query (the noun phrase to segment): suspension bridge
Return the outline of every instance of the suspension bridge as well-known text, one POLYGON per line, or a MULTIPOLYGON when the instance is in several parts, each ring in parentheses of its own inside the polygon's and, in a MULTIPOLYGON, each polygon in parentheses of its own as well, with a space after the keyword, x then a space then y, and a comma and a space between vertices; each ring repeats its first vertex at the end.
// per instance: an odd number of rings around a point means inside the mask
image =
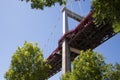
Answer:
POLYGON ((108 24, 104 25, 103 24, 95 25, 94 22, 94 18, 91 16, 92 14, 90 11, 87 16, 83 18, 78 15, 73 13, 74 12, 69 12, 69 10, 65 8, 64 8, 62 12, 63 12, 63 36, 59 39, 58 43, 58 47, 56 47, 56 49, 49 55, 47 59, 49 64, 50 64, 52 68, 49 70, 48 75, 49 78, 53 76, 57 73, 62 70, 62 74, 67 73, 65 72, 70 71, 71 63, 74 59, 74 58, 78 56, 81 50, 83 50, 92 49, 92 50, 100 45, 112 37, 118 33, 116 33, 114 32, 112 26, 110 25, 106 25, 108 24), (72 30, 68 31, 67 28, 67 18, 68 16, 75 19, 76 20, 81 22, 72 30))

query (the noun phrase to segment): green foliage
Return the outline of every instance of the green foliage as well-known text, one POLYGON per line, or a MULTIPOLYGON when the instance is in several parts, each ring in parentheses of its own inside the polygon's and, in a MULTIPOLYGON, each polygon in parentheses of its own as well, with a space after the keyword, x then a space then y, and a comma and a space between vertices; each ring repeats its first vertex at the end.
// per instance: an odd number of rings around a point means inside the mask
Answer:
POLYGON ((114 66, 111 64, 105 64, 103 56, 101 54, 94 52, 90 50, 86 50, 88 51, 81 51, 79 56, 76 58, 75 59, 73 62, 73 68, 72 72, 69 72, 64 75, 63 74, 61 80, 120 80, 120 75, 119 77, 120 73, 120 64, 116 63, 114 66))
POLYGON ((75 80, 75 79, 71 72, 68 72, 64 75, 62 75, 61 80, 75 80))
POLYGON ((120 64, 116 63, 113 69, 113 72, 111 76, 110 77, 111 80, 120 80, 120 64))
MULTIPOLYGON (((95 24, 104 24, 102 25, 108 24, 112 25, 114 32, 120 32, 120 13, 119 15, 120 11, 120 7, 119 3, 120 5, 120 0, 110 0, 112 1, 106 0, 92 0, 92 4, 93 16, 95 20, 94 19, 95 24)), ((51 6, 56 4, 54 3, 60 3, 58 4, 63 5, 67 3, 66 0, 20 0, 23 1, 30 2, 31 4, 31 8, 36 9, 42 9, 43 11, 44 7, 51 7, 51 6)))
POLYGON ((44 9, 44 7, 52 7, 50 6, 55 5, 55 3, 59 3, 61 5, 66 3, 66 1, 64 0, 20 0, 22 1, 31 2, 31 6, 34 10, 34 8, 39 9, 44 9))
POLYGON ((104 75, 105 69, 105 63, 103 58, 100 54, 90 51, 92 50, 89 50, 85 51, 81 51, 79 56, 76 58, 75 59, 73 62, 73 71, 71 73, 67 74, 65 74, 62 78, 62 80, 89 80, 87 79, 92 80, 101 80, 103 75, 104 75))
POLYGON ((116 80, 120 80, 120 64, 116 63, 114 66, 111 64, 107 66, 107 73, 105 75, 105 79, 116 80))
POLYGON ((83 52, 85 51, 81 51, 79 56, 75 59, 73 63, 73 67, 74 71, 73 72, 77 77, 77 79, 75 80, 80 80, 78 79, 83 80, 88 80, 86 79, 93 80, 98 80, 99 79, 100 80, 102 78, 105 64, 103 58, 100 54, 93 52, 90 50, 86 50, 88 51, 83 52))
POLYGON ((94 22, 97 24, 108 24, 112 25, 112 26, 114 30, 115 33, 116 31, 116 33, 120 31, 120 0, 109 0, 111 1, 107 0, 92 0, 93 15, 94 19, 95 18, 94 22))
POLYGON ((114 21, 112 26, 114 30, 114 32, 117 32, 115 33, 120 32, 120 21, 114 21))
POLYGON ((33 44, 31 43, 25 42, 23 46, 22 47, 18 47, 18 48, 15 53, 14 53, 12 57, 11 64, 8 71, 5 74, 5 79, 8 80, 40 80, 38 79, 42 80, 45 80, 47 77, 47 73, 50 67, 47 62, 48 61, 44 60, 41 50, 38 48, 37 44, 33 44))

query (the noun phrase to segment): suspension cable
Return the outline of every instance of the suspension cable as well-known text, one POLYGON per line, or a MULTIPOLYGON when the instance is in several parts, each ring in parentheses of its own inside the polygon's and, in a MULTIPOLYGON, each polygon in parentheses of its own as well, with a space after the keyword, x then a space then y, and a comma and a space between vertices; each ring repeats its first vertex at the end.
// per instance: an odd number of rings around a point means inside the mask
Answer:
MULTIPOLYGON (((55 36, 58 36, 54 33, 57 27, 57 25, 60 21, 60 17, 58 17, 55 24, 53 25, 52 29, 49 34, 46 41, 45 42, 44 46, 43 47, 44 50, 43 51, 42 49, 43 53, 48 53, 46 54, 50 53, 48 51, 52 51, 51 50, 53 46, 51 47, 49 44, 51 39, 53 35, 56 35, 52 38, 55 39, 55 36), (49 46, 49 50, 48 50, 48 46, 49 46)), ((53 39, 53 42, 52 43, 55 41, 53 39)), ((52 44, 52 45, 53 45, 54 44, 52 44)))

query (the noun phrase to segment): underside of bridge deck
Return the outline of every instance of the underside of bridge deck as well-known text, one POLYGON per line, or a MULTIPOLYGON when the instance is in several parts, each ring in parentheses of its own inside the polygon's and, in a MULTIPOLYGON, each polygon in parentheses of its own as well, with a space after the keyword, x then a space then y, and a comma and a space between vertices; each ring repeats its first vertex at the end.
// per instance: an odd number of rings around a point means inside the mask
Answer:
MULTIPOLYGON (((94 49, 95 48, 104 42, 109 39, 113 36, 115 35, 115 34, 111 26, 109 25, 94 25, 93 20, 92 16, 91 18, 91 14, 92 13, 88 14, 88 16, 80 22, 80 23, 74 30, 70 31, 64 35, 62 37, 59 41, 59 45, 52 53, 48 58, 48 61, 51 66, 52 67, 48 73, 49 78, 50 77, 52 76, 61 70, 62 64, 62 48, 61 43, 62 45, 62 40, 65 38, 67 38, 67 40, 69 44, 69 46, 75 49, 80 50, 94 49)), ((70 52, 71 60, 72 62, 76 56, 77 58, 78 53, 76 53, 72 51, 70 52)))

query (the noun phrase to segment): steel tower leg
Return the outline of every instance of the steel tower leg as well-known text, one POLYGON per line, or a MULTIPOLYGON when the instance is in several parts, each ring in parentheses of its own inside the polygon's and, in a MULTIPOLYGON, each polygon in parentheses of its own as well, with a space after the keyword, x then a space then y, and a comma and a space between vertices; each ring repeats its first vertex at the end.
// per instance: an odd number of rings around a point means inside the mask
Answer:
MULTIPOLYGON (((71 70, 71 66, 70 55, 70 48, 66 38, 63 40, 62 49, 62 74, 64 74, 69 71, 71 70)), ((65 34, 68 30, 68 21, 66 9, 64 9, 62 10, 63 16, 63 34, 65 34)))

